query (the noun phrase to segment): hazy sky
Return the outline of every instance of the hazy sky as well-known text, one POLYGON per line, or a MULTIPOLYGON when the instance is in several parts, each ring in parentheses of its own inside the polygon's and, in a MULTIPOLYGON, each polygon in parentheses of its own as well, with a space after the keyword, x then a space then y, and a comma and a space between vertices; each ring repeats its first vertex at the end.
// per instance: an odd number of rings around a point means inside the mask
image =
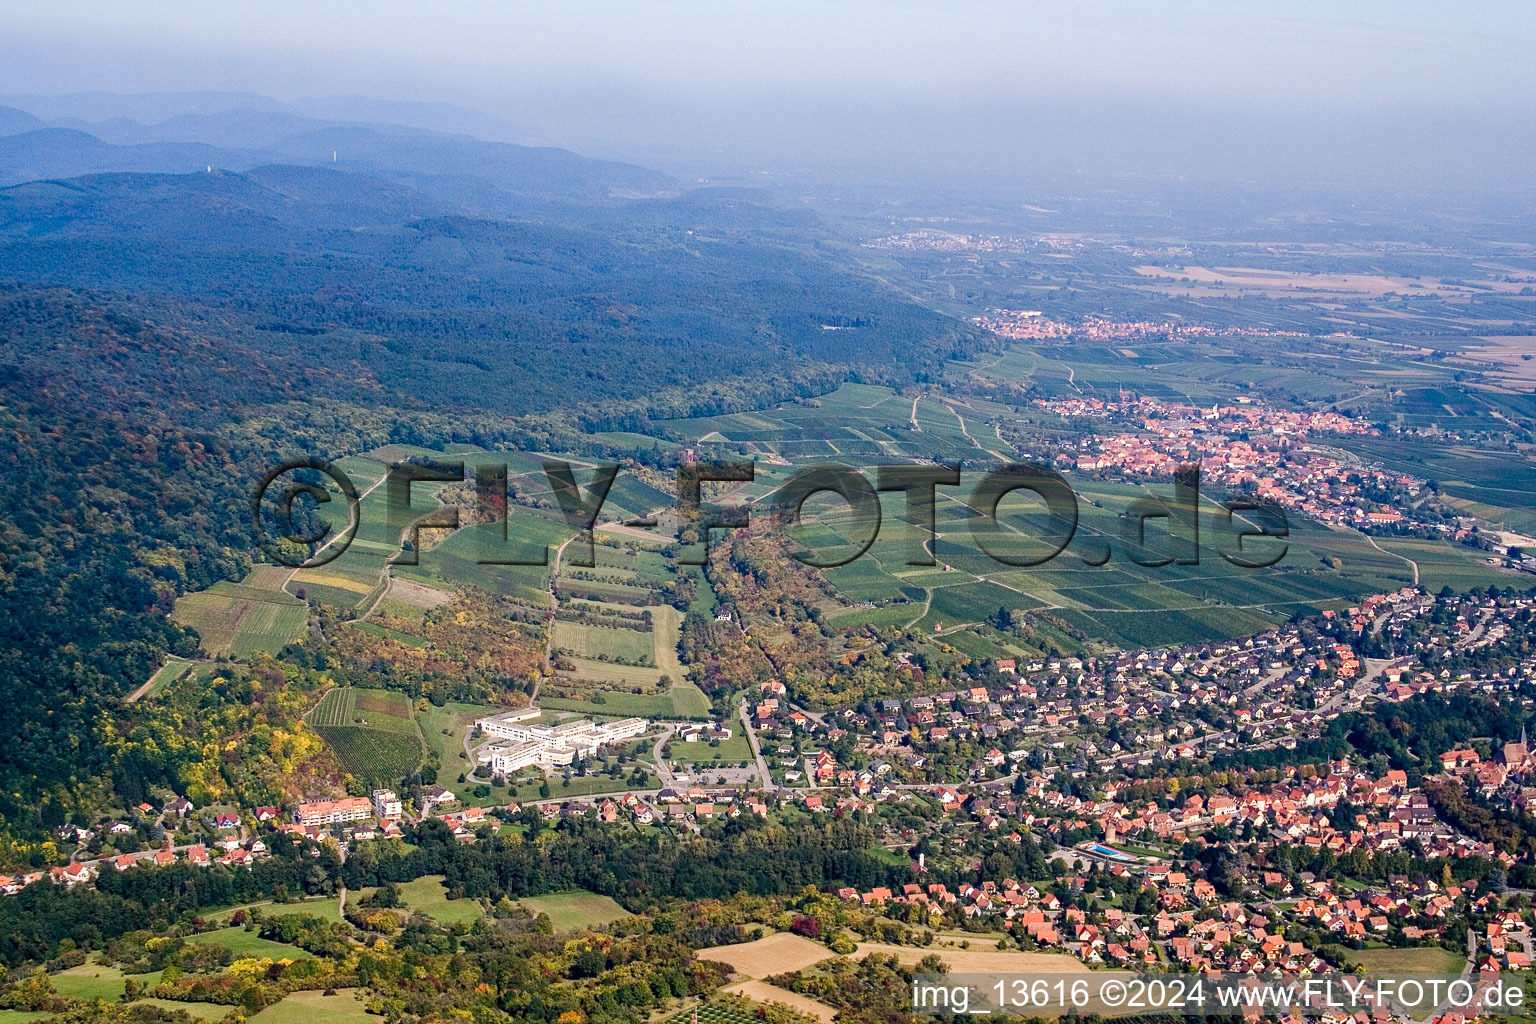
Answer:
POLYGON ((229 89, 258 91, 282 99, 346 93, 462 103, 506 118, 524 134, 596 154, 625 156, 678 168, 885 167, 921 171, 1097 166, 1162 173, 1378 173, 1515 180, 1529 167, 1536 107, 1536 4, 1418 2, 1186 2, 1065 0, 1059 2, 678 2, 427 3, 265 0, 258 4, 97 0, 10 0, 0 7, 0 93, 229 89))

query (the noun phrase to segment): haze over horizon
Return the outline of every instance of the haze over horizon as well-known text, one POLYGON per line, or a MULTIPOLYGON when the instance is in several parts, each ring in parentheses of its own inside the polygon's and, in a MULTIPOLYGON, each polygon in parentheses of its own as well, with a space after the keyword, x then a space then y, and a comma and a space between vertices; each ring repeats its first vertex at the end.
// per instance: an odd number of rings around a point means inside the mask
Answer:
POLYGON ((1059 10, 1040 4, 778 4, 770 8, 721 8, 690 2, 640 8, 595 0, 551 8, 470 3, 432 11, 401 4, 265 5, 259 12, 161 3, 128 6, 75 2, 7 5, 0 16, 8 40, 0 93, 247 90, 286 100, 360 93, 391 100, 449 103, 485 111, 506 126, 502 137, 650 165, 680 175, 742 180, 787 175, 888 184, 1004 189, 1022 178, 1124 175, 1499 193, 1518 187, 1536 152, 1536 63, 1528 59, 1536 32, 1536 10, 1510 3, 1457 12, 1427 3, 1355 5, 1347 15, 1321 3, 1290 2, 1253 13, 1207 2, 1160 10, 1109 0, 1059 10))

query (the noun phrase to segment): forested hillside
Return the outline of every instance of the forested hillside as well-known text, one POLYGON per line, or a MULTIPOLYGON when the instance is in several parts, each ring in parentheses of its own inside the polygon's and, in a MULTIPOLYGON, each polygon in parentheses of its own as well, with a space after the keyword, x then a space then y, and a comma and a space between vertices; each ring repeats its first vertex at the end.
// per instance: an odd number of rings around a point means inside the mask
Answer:
POLYGON ((579 431, 660 416, 748 408, 769 394, 802 395, 850 376, 903 380, 979 343, 971 330, 774 236, 804 226, 804 216, 761 208, 739 194, 586 211, 594 226, 478 219, 398 182, 303 167, 266 167, 247 174, 111 175, 20 185, 0 193, 0 278, 17 282, 0 293, 0 416, 10 439, 2 496, 10 515, 0 542, 0 590, 10 613, 0 627, 0 661, 14 700, 39 712, 0 723, 0 815, 13 833, 33 840, 123 780, 164 768, 118 745, 120 701, 171 654, 193 654, 196 639, 165 617, 178 595, 244 574, 253 549, 243 514, 248 490, 266 469, 294 453, 338 455, 391 442, 509 444, 577 452, 593 445, 579 431), (697 234, 678 223, 710 224, 697 234))
POLYGON ((9 701, 29 713, 0 716, 0 815, 11 824, 57 823, 70 802, 68 792, 95 788, 107 767, 97 756, 110 723, 108 709, 171 653, 195 650, 194 639, 164 616, 176 594, 236 574, 248 545, 238 515, 248 475, 263 459, 261 449, 237 450, 210 432, 183 427, 176 414, 185 405, 211 403, 219 390, 225 403, 279 394, 281 375, 259 360, 246 360, 226 347, 149 325, 64 293, 0 293, 0 318, 6 325, 0 356, 0 420, 6 440, 0 496, 7 513, 0 537, 0 662, 9 701))
POLYGON ((223 333, 238 333, 242 347, 279 356, 301 350, 307 360, 345 377, 362 371, 406 399, 439 407, 474 406, 511 414, 563 408, 601 417, 620 401, 660 416, 719 412, 761 400, 764 393, 804 394, 807 378, 825 384, 837 373, 896 380, 936 369, 945 358, 983 345, 975 329, 915 305, 894 291, 841 268, 807 248, 784 245, 751 227, 782 225, 782 217, 740 201, 670 204, 664 213, 645 203, 631 217, 609 210, 590 213, 569 207, 558 221, 502 221, 474 217, 394 182, 322 169, 268 166, 246 174, 110 175, 25 184, 0 192, 0 277, 174 297, 209 310, 223 333), (693 217, 713 226, 696 232, 686 226, 693 217))

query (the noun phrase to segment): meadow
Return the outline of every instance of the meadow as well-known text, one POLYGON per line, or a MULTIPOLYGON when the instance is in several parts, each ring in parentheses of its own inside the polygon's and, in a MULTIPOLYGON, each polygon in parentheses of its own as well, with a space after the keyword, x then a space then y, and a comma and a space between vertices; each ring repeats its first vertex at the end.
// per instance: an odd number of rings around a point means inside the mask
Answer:
POLYGON ((442 924, 470 923, 483 917, 481 907, 476 901, 468 899, 451 900, 447 897, 442 875, 429 875, 399 885, 402 901, 412 910, 442 924))
POLYGON ((582 890, 570 890, 541 896, 520 898, 517 902, 535 915, 547 914, 555 931, 598 927, 631 915, 611 898, 582 890))
POLYGON ((362 989, 337 989, 330 996, 321 991, 301 991, 290 993, 277 1003, 262 1010, 249 1019, 254 1024, 312 1024, 317 1020, 332 1024, 376 1024, 379 1018, 366 1012, 362 999, 362 989))
POLYGON ((187 941, 199 944, 224 946, 238 958, 251 957, 267 957, 275 960, 286 959, 301 959, 310 955, 298 947, 262 938, 253 931, 247 931, 243 926, 225 928, 190 936, 187 941))
POLYGON ((128 975, 115 966, 97 963, 87 963, 52 975, 50 979, 55 990, 64 995, 85 1000, 100 999, 112 1002, 120 1000, 124 993, 126 980, 131 977, 142 986, 157 984, 160 976, 158 972, 144 974, 128 975))
POLYGON ((1463 954, 1432 946, 1421 947, 1348 950, 1344 954, 1348 961, 1359 965, 1366 973, 1414 973, 1451 975, 1459 973, 1465 962, 1463 954))
POLYGON ((654 641, 650 630, 645 631, 589 625, 558 620, 553 626, 553 642, 556 649, 567 652, 577 657, 595 659, 605 656, 609 659, 624 659, 630 662, 654 660, 654 641))

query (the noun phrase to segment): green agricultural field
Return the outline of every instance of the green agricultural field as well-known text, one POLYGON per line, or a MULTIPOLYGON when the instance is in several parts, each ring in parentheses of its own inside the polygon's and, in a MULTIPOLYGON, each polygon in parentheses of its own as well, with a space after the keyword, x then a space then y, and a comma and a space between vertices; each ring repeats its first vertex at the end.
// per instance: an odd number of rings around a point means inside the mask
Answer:
POLYGON ((572 890, 543 896, 523 898, 517 902, 534 914, 547 914, 556 931, 597 927, 631 915, 611 898, 582 890, 572 890))
POLYGON ((691 1024, 696 1017, 697 1024, 756 1024, 756 1018, 752 1015, 712 1003, 701 1003, 695 1008, 677 1015, 669 1020, 666 1024, 691 1024))
MULTIPOLYGON (((622 665, 585 658, 576 658, 574 672, 551 677, 540 700, 541 705, 592 714, 635 715, 652 718, 707 719, 710 707, 708 699, 686 678, 676 649, 684 613, 670 606, 652 607, 653 629, 649 634, 634 634, 648 638, 655 667, 648 668, 622 665), (671 689, 661 694, 634 694, 627 691, 633 687, 655 688, 664 674, 671 679, 671 689), (562 697, 554 695, 555 690, 570 691, 572 696, 562 697), (600 696, 605 703, 593 704, 592 699, 600 696)), ((578 627, 597 640, 610 639, 623 643, 629 638, 607 638, 606 634, 632 631, 611 630, 593 627, 578 627)), ((572 624, 556 623, 556 629, 572 624)))
MULTIPOLYGON (((307 609, 304 603, 280 589, 221 582, 207 590, 185 595, 178 599, 171 614, 173 621, 198 631, 203 651, 210 657, 225 655, 244 658, 257 653, 274 653, 301 636, 307 621, 307 609)), ((270 580, 272 575, 266 574, 261 579, 270 580)))
POLYGON ((1484 561, 1486 554, 1459 546, 1434 541, 1378 537, 1376 542, 1387 551, 1412 561, 1418 568, 1421 585, 1433 593, 1445 586, 1458 590, 1468 590, 1475 586, 1513 586, 1521 590, 1530 585, 1529 576, 1491 566, 1484 561))
POLYGON ((172 657, 167 659, 166 663, 151 676, 148 687, 143 696, 150 698, 157 696, 170 685, 187 675, 195 663, 184 659, 172 657))
POLYGON ((426 583, 450 587, 473 586, 491 593, 533 601, 548 601, 549 576, 555 552, 573 533, 562 523, 537 516, 518 506, 511 506, 506 525, 506 540, 502 540, 500 524, 490 523, 460 529, 429 551, 421 553, 419 566, 399 566, 394 571, 397 575, 426 583), (548 564, 486 564, 490 559, 537 561, 547 558, 548 564))
POLYGON ((483 915, 478 902, 469 899, 451 900, 447 899, 442 875, 430 875, 399 885, 402 901, 412 910, 443 924, 469 923, 479 919, 483 915))
POLYGON ((867 626, 877 628, 894 625, 901 626, 913 622, 922 616, 924 605, 922 601, 914 602, 907 601, 876 608, 854 608, 829 616, 828 620, 832 626, 839 628, 858 626, 867 626))
POLYGON ((554 678, 562 684, 568 680, 578 687, 625 692, 635 687, 655 689, 664 673, 656 667, 622 665, 607 661, 579 657, 570 659, 576 667, 554 678))
POLYGON ((410 719, 413 712, 413 704, 409 697, 398 691, 377 689, 357 688, 354 692, 354 706, 357 712, 366 716, 390 716, 397 719, 410 719))
POLYGON ((626 692, 587 688, 571 690, 572 696, 562 697, 540 695, 539 702, 541 707, 575 712, 589 716, 627 717, 634 716, 658 719, 687 718, 707 718, 707 704, 703 715, 686 715, 679 711, 677 698, 673 693, 636 695, 626 692))
POLYGON ((328 692, 305 720, 334 750, 344 770, 369 784, 397 785, 399 781, 419 768, 424 754, 421 733, 415 722, 408 698, 396 692, 349 687, 337 687, 328 692))
MULTIPOLYGON (((298 571, 289 588, 296 593, 302 589, 307 600, 343 608, 365 608, 371 606, 378 595, 390 569, 388 561, 401 550, 403 528, 400 523, 391 523, 387 486, 368 489, 384 474, 384 462, 414 456, 445 458, 444 453, 390 446, 361 459, 356 465, 361 469, 354 481, 363 495, 359 510, 359 526, 355 536, 342 554, 325 565, 298 571)), ((413 518, 430 513, 436 506, 435 495, 444 484, 420 483, 411 488, 411 514, 413 518)), ((333 529, 345 529, 345 503, 337 502, 333 529)))
POLYGON ((1466 961, 1464 954, 1450 951, 1439 947, 1414 947, 1410 948, 1394 948, 1347 950, 1344 954, 1348 960, 1359 965, 1368 973, 1414 973, 1451 975, 1459 972, 1466 961))
POLYGON ((553 644, 556 649, 566 651, 577 657, 595 659, 606 655, 610 660, 622 658, 632 663, 642 659, 653 661, 655 643, 652 630, 643 632, 622 628, 610 628, 557 620, 553 626, 553 644))
MULTIPOLYGON (((947 632, 942 635, 942 641, 972 658, 989 659, 1013 657, 1021 653, 1021 649, 1002 642, 995 633, 990 635, 980 630, 960 630, 953 632, 947 632)), ((1039 654, 1044 652, 1031 650, 1031 654, 1039 654)))
POLYGON ((416 735, 417 729, 413 721, 413 704, 405 694, 395 691, 354 687, 336 687, 329 691, 310 713, 307 720, 310 725, 320 727, 336 727, 351 726, 416 735))
POLYGON ((320 991, 299 991, 288 994, 279 1002, 262 1010, 250 1019, 251 1024, 314 1024, 318 1021, 328 1024, 377 1024, 380 1018, 367 1013, 363 1005, 361 989, 337 989, 334 995, 326 995, 320 991))
POLYGON ((308 714, 307 721, 312 726, 336 726, 351 725, 354 713, 356 689, 350 687, 336 687, 326 693, 314 709, 308 714))
MULTIPOLYGON (((228 927, 188 937, 189 942, 205 945, 217 945, 230 949, 236 958, 255 957, 267 957, 275 960, 305 958, 310 955, 298 947, 262 938, 257 934, 242 927, 228 927)), ((334 908, 334 901, 327 899, 327 903, 334 908)))
MULTIPOLYGON (((429 641, 422 637, 416 635, 385 627, 373 622, 355 620, 347 624, 352 628, 413 647, 420 648, 426 648, 430 646, 429 641)), ((414 609, 418 618, 422 609, 414 609)))
MULTIPOLYGON (((941 488, 936 514, 935 567, 909 566, 917 536, 896 515, 887 515, 867 555, 825 573, 847 604, 876 603, 878 608, 829 608, 829 621, 840 627, 915 623, 929 631, 978 626, 1004 607, 1016 615, 1040 609, 1084 632, 1088 641, 1124 646, 1177 644, 1261 631, 1293 615, 1347 607, 1364 595, 1395 589, 1413 581, 1413 557, 1427 581, 1462 587, 1510 580, 1446 544, 1381 540, 1382 551, 1355 530, 1330 529, 1306 520, 1293 521, 1282 559, 1270 569, 1244 569, 1221 557, 1232 548, 1231 527, 1213 499, 1202 498, 1200 563, 1140 566, 1121 536, 1120 515, 1135 499, 1169 490, 1126 483, 1075 480, 1080 516, 1074 540, 1060 556, 1035 567, 1013 567, 987 554, 972 530, 983 519, 969 503, 974 474, 952 491, 941 488), (1106 565, 1090 564, 1107 546, 1112 556, 1106 565)), ((1008 557, 1027 553, 1022 535, 1051 528, 1041 516, 1018 517, 1004 508, 1001 527, 986 543, 1008 557)), ((990 643, 985 626, 979 635, 957 636, 956 646, 976 656, 995 656, 1008 637, 990 643)), ((828 518, 804 533, 814 546, 829 548, 842 542, 842 529, 828 518)), ((1038 621, 1035 628, 1051 631, 1050 643, 1081 648, 1086 643, 1038 621)))
POLYGON ((335 752, 344 770, 370 785, 399 785, 400 781, 421 767, 422 748, 419 736, 379 729, 351 727, 319 727, 314 729, 335 752))

